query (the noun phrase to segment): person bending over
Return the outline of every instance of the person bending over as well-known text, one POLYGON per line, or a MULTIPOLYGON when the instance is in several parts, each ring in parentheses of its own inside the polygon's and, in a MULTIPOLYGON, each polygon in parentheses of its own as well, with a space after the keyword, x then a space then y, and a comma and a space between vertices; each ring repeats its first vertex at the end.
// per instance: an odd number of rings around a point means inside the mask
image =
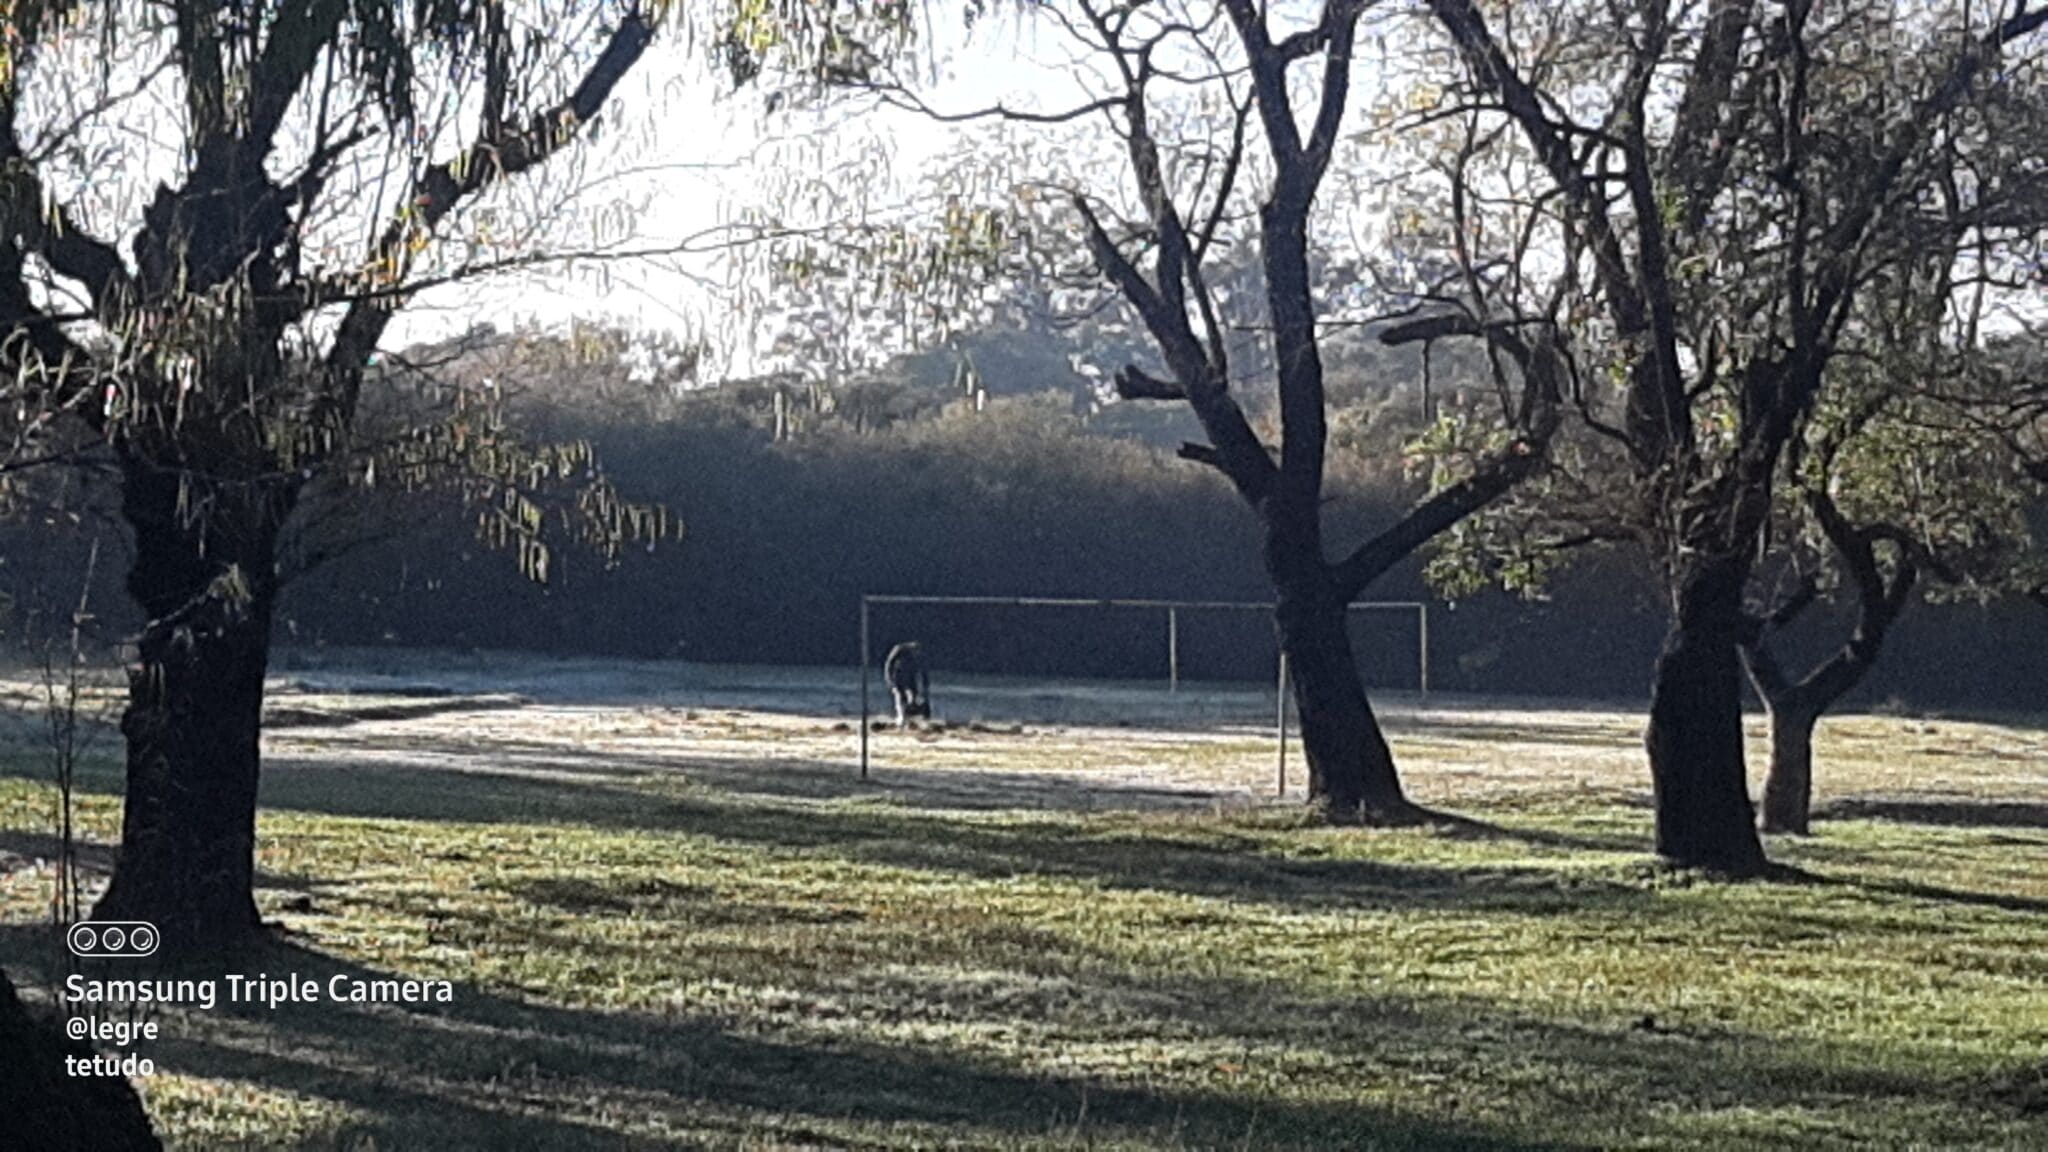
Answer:
POLYGON ((915 642, 904 642, 894 646, 887 655, 883 671, 894 701, 897 727, 905 728, 911 718, 931 719, 931 709, 928 676, 923 665, 919 645, 915 642))

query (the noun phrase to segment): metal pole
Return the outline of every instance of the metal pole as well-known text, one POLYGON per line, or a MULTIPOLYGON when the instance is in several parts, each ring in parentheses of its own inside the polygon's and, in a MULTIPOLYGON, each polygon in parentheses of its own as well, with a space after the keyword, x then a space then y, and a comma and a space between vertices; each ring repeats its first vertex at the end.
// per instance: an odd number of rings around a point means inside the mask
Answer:
POLYGON ((1278 737, 1277 760, 1277 795, 1283 798, 1286 794, 1286 760, 1288 729, 1287 703, 1289 682, 1287 654, 1283 651, 1279 658, 1277 719, 1278 737))
POLYGON ((1419 614, 1419 647, 1420 693, 1425 700, 1429 694, 1430 667, 1429 642, 1429 615, 1427 602, 1417 605, 1419 614))
POLYGON ((860 606, 860 699, 861 707, 860 730, 860 779, 867 780, 869 772, 869 719, 870 711, 869 688, 869 672, 871 661, 870 636, 870 606, 868 598, 863 595, 860 606))
POLYGON ((1178 610, 1174 607, 1168 607, 1169 631, 1169 693, 1177 693, 1179 680, 1178 661, 1178 610))

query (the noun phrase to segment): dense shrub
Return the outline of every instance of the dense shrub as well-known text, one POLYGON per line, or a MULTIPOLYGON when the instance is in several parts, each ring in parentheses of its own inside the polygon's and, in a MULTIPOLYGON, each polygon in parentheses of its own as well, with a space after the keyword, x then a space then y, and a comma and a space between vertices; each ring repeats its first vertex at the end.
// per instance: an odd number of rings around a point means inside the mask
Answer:
MULTIPOLYGON (((502 386, 534 439, 588 439, 620 489, 635 499, 662 501, 683 519, 687 535, 608 568, 595 556, 563 550, 543 586, 524 578, 509 557, 477 543, 474 512, 447 494, 350 493, 310 512, 303 557, 333 555, 288 583, 277 631, 283 644, 389 644, 500 648, 725 662, 855 663, 861 593, 1267 600, 1255 522, 1215 473, 1174 458, 1170 446, 1197 435, 1181 412, 1094 405, 1077 378, 984 381, 970 392, 930 365, 867 386, 867 398, 896 395, 895 414, 787 380, 687 390, 677 378, 630 370, 612 333, 579 338, 484 341, 485 354, 417 356, 502 386), (776 392, 784 393, 783 436, 777 438, 776 392)), ((1433 679, 1442 689, 1632 699, 1642 697, 1663 625, 1653 583, 1617 556, 1590 556, 1564 574, 1541 604, 1489 594, 1433 611, 1433 679)), ((918 607, 878 609, 876 642, 918 637, 941 667, 1080 676, 1162 676, 1165 622, 1155 614, 918 607)), ((1913 607, 1861 699, 1946 707, 2038 707, 2038 685, 2048 681, 2048 614, 2026 605, 1913 607)), ((1351 380, 1336 422, 1328 538, 1333 550, 1361 537, 1409 498, 1397 450, 1417 411, 1399 387, 1374 392, 1351 380)), ((94 606, 107 633, 132 628, 118 584, 126 561, 120 535, 75 498, 78 522, 17 521, 0 528, 0 592, 55 619, 77 602, 76 574, 95 533, 104 545, 94 606)), ((1256 616, 1190 615, 1181 624, 1184 667, 1190 677, 1265 678, 1275 660, 1270 632, 1256 616)), ((1403 686, 1415 683, 1413 623, 1394 614, 1361 619, 1358 635, 1370 682, 1403 686)), ((1412 565, 1383 580, 1374 598, 1404 600, 1426 595, 1412 565)), ((1815 647, 1841 635, 1841 621, 1814 619, 1793 639, 1815 647)))

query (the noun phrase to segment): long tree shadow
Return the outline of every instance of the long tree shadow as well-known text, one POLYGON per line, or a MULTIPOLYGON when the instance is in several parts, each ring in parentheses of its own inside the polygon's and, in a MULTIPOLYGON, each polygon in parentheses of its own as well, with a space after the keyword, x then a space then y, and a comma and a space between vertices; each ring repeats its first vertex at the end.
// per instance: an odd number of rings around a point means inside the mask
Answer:
MULTIPOLYGON (((1312 910, 1410 906, 1547 916, 1601 910, 1657 916, 1665 910, 1644 887, 1605 876, 1523 866, 1444 868, 1361 859, 1278 853, 1254 834, 1219 822, 1176 827, 1166 815, 1157 826, 1014 812, 990 796, 1042 794, 1045 782, 1029 775, 990 782, 972 772, 975 803, 952 809, 930 803, 931 789, 853 781, 838 764, 793 759, 760 765, 750 775, 832 781, 840 790, 803 784, 784 802, 773 791, 739 803, 724 787, 692 790, 679 797, 639 785, 673 774, 672 761, 650 756, 651 765, 609 753, 555 758, 518 771, 424 769, 402 762, 344 762, 290 758, 264 778, 265 808, 374 819, 550 824, 728 839, 776 850, 828 853, 870 864, 997 878, 1043 874, 1095 882, 1112 889, 1155 890, 1312 910), (949 819, 947 812, 999 812, 1005 820, 949 819), (874 804, 814 801, 818 791, 837 801, 877 800, 874 804)), ((1842 884, 1904 897, 2030 914, 2048 912, 2048 902, 2032 897, 1806 874, 1783 868, 1779 880, 1842 884)), ((1557 849, 1627 851, 1629 841, 1499 825, 1438 813, 1434 817, 1441 835, 1518 841, 1557 849)), ((310 880, 271 876, 265 886, 306 889, 310 880)), ((84 781, 86 791, 116 792, 115 778, 84 781)), ((105 855, 105 848, 88 845, 88 864, 105 855)), ((20 845, 37 855, 55 842, 20 845)))
MULTIPOLYGON (((743 760, 692 755, 689 751, 646 752, 616 749, 580 749, 536 741, 495 739, 486 747, 436 734, 408 735, 335 755, 273 754, 267 762, 281 772, 266 778, 266 801, 288 787, 294 795, 319 790, 339 772, 379 772, 403 763, 450 773, 462 783, 448 792, 467 792, 480 771, 503 781, 518 775, 549 779, 587 779, 599 784, 681 778, 737 795, 792 800, 863 800, 921 810, 970 812, 1039 811, 1070 813, 1247 810, 1303 811, 1298 806, 1229 790, 1153 786, 1097 779, 1075 772, 931 768, 881 769, 868 778, 859 776, 853 764, 798 756, 750 756, 743 760)), ((1448 834, 1596 851, 1635 851, 1640 843, 1617 836, 1576 835, 1543 829, 1511 827, 1438 811, 1425 811, 1417 821, 1448 834)), ((420 790, 411 774, 392 783, 409 792, 420 790)), ((363 792, 385 793, 383 784, 363 792)))
MULTIPOLYGON (((223 1004, 217 1012, 170 1017, 148 1053, 167 1071, 250 1083, 343 1105, 361 1117, 336 1139, 342 1146, 484 1148, 647 1148, 735 1142, 846 1146, 885 1129, 894 1140, 933 1146, 1152 1144, 1173 1148, 1497 1149, 1575 1146, 1560 1140, 1532 1143, 1491 1124, 1442 1119, 1455 1101, 1420 1095, 1409 1108, 1300 1095, 1228 1072, 1204 1086, 1158 1083, 1143 1075, 1041 1072, 939 1039, 883 1040, 870 1033, 724 1015, 678 1002, 658 1013, 568 1007, 459 983, 450 1004, 367 1006, 327 1000, 267 1007, 223 1004)), ((1472 1076, 1471 1061, 1522 1084, 1517 1126, 1564 1132, 1617 1097, 1656 1100, 1658 1114, 1609 1134, 1630 1143, 1687 1136, 1690 1110, 1731 1099, 1758 1110, 1830 1107, 1846 1098, 1914 1110, 1939 1101, 2001 1124, 2015 1117, 1986 1086, 1940 1081, 1870 1066, 1855 1053, 1816 1043, 1788 1045, 1707 1023, 1696 1029, 1538 1019, 1458 996, 1426 1001, 1303 992, 1226 977, 1156 976, 1087 962, 1070 974, 1093 997, 1120 1006, 1117 1027, 1139 1035, 1187 1036, 1195 1051, 1231 1050, 1245 1066, 1310 1043, 1322 1053, 1321 1074, 1367 1083, 1394 1069, 1449 1086, 1472 1076)), ((931 966, 886 971, 870 989, 916 1019, 928 1004, 935 1023, 962 1011, 1033 1027, 1031 1010, 997 997, 961 1005, 958 983, 988 979, 935 961, 931 966)), ((235 956, 231 970, 289 973, 327 989, 399 976, 281 941, 235 956)), ((26 932, 0 932, 0 957, 19 965, 26 932)))
POLYGON ((1948 827, 1972 827, 2048 829, 2048 803, 1947 798, 1906 798, 1852 796, 1839 799, 1820 806, 1813 814, 1819 820, 1871 820, 1948 827))
MULTIPOLYGON (((4 874, 19 862, 57 859, 64 850, 63 841, 55 834, 6 829, 0 829, 0 874, 4 874)), ((114 847, 81 837, 74 837, 71 847, 76 864, 83 874, 105 874, 111 871, 114 853, 114 847)))
MULTIPOLYGON (((55 834, 0 829, 0 875, 33 862, 56 860, 64 849, 63 841, 55 834)), ((117 854, 117 845, 93 839, 81 834, 73 837, 71 848, 78 871, 83 902, 87 908, 97 896, 99 887, 112 872, 117 854)), ((334 887, 336 883, 309 876, 284 873, 259 867, 253 873, 253 886, 258 891, 287 891, 302 899, 311 899, 311 894, 334 887)))
MULTIPOLYGON (((517 705, 514 697, 446 698, 429 696, 392 705, 376 701, 360 716, 344 703, 320 706, 306 722, 334 726, 371 718, 401 721, 350 735, 345 746, 308 753, 292 747, 266 754, 266 800, 279 773, 337 769, 363 773, 366 789, 386 790, 394 778, 381 770, 403 763, 409 776, 441 773, 454 777, 442 788, 404 783, 406 793, 468 790, 480 771, 501 782, 511 775, 627 777, 683 776, 741 794, 794 799, 868 799, 920 808, 965 811, 1034 810, 1070 812, 1239 809, 1272 807, 1275 802, 1242 790, 1135 784, 1069 770, 1016 771, 880 765, 871 779, 858 775, 850 748, 847 762, 792 756, 726 756, 698 754, 686 744, 657 751, 585 747, 496 733, 483 742, 443 728, 413 728, 402 721, 447 709, 500 708, 517 705)), ((1626 852, 1638 847, 1633 841, 1488 826, 1436 814, 1430 822, 1460 834, 1515 838, 1555 846, 1626 852)), ((1445 732, 1457 741, 1527 737, 1515 726, 1462 725, 1410 718, 1402 723, 1417 736, 1445 732)), ((120 792, 119 764, 89 765, 77 789, 84 794, 114 795, 120 792)), ((958 749, 972 749, 981 735, 1008 735, 957 730, 943 739, 965 739, 958 749)), ((516 817, 560 821, 562 817, 533 812, 516 817)), ((836 732, 847 726, 821 721, 824 731, 836 732)), ((1564 726, 1559 733, 1587 735, 1564 726)))
MULTIPOLYGON (((1605 913, 1650 917, 1680 914, 1643 885, 1609 875, 1522 865, 1446 867, 1322 855, 1312 841, 1283 854, 1252 830, 1165 814, 1152 818, 1095 819, 1006 812, 1000 820, 955 817, 897 805, 736 799, 719 789, 696 789, 679 796, 643 790, 628 776, 408 771, 392 767, 306 763, 265 780, 265 806, 345 816, 472 823, 563 823, 626 831, 695 836, 752 844, 768 850, 821 853, 868 864, 996 879, 1036 875, 1092 882, 1111 890, 1161 891, 1311 911, 1401 907, 1544 916, 1605 913)), ((1766 880, 1841 886, 1907 898, 2029 914, 2048 913, 2048 900, 1837 875, 1780 865, 1766 880)), ((1436 812, 1437 834, 1466 838, 1501 839, 1566 850, 1627 851, 1629 842, 1500 825, 1436 812)), ((791 771, 837 771, 837 767, 793 760, 791 771)))
POLYGON ((265 766, 279 773, 340 770, 368 772, 400 765, 412 771, 437 771, 472 780, 477 771, 501 777, 521 773, 541 777, 688 778, 739 793, 794 799, 865 799, 897 802, 922 808, 971 811, 1014 809, 1070 811, 1196 809, 1255 803, 1242 792, 1138 785, 1089 778, 1079 773, 930 768, 878 769, 864 780, 853 763, 774 754, 752 755, 739 759, 694 755, 688 750, 650 752, 615 749, 585 749, 540 741, 495 738, 485 745, 440 734, 395 732, 382 740, 354 742, 347 750, 270 753, 265 766))
MULTIPOLYGON (((826 853, 863 863, 996 879, 1032 875, 1071 878, 1119 890, 1155 890, 1307 910, 1413 907, 1530 915, 1565 915, 1604 911, 1645 916, 1673 914, 1642 885, 1603 874, 1514 865, 1451 868, 1307 854, 1322 850, 1310 841, 1285 854, 1251 830, 1232 828, 1227 821, 1185 823, 1183 817, 1096 819, 1003 810, 1004 819, 948 818, 952 810, 975 814, 998 809, 925 809, 926 792, 848 781, 839 765, 792 759, 762 768, 762 774, 820 775, 846 784, 845 799, 901 800, 875 804, 812 801, 806 791, 791 800, 733 797, 724 787, 688 790, 680 796, 637 787, 649 772, 605 775, 597 769, 609 756, 570 774, 420 772, 382 766, 305 762, 265 779, 265 806, 337 815, 482 823, 566 823, 629 831, 699 836, 753 844, 769 850, 826 853)), ((1896 896, 2030 914, 2048 912, 2048 902, 2032 897, 1833 876, 1781 865, 1769 878, 1777 882, 1843 885, 1896 896)), ((1568 851, 1628 851, 1636 845, 1620 838, 1577 836, 1541 828, 1516 828, 1434 812, 1438 835, 1507 840, 1568 851)), ((996 787, 1043 788, 1029 777, 996 787)))
POLYGON ((1983 908, 2026 915, 2048 915, 2048 899, 2006 893, 1970 891, 1916 882, 1861 879, 1829 879, 1828 883, 1915 900, 1983 908))
POLYGON ((1506 841, 1583 852, 1640 852, 1643 846, 1641 840, 1615 835, 1600 835, 1566 832, 1544 827, 1520 826, 1512 827, 1495 822, 1441 810, 1424 809, 1421 823, 1448 837, 1486 841, 1506 841))
MULTIPOLYGON (((1163 891, 1312 910, 1408 906, 1541 915, 1628 908, 1650 914, 1658 910, 1650 892, 1596 875, 1519 865, 1449 868, 1326 855, 1327 847, 1309 841, 1282 853, 1253 829, 1171 816, 1096 819, 1005 813, 1001 819, 957 818, 888 805, 738 800, 714 788, 652 793, 617 779, 403 772, 391 769, 305 764, 265 780, 265 806, 343 816, 474 823, 563 822, 624 831, 692 836, 749 844, 768 851, 825 854, 864 864, 996 879, 1033 875, 1073 879, 1113 889, 1163 891)), ((1460 835, 1514 835, 1473 821, 1460 835)))
MULTIPOLYGON (((244 1081, 339 1103, 368 1118, 345 1133, 347 1141, 374 1139, 377 1147, 534 1148, 664 1147, 722 1137, 810 1137, 836 1147, 875 1125, 908 1131, 913 1143, 982 1146, 1037 1141, 1073 1145, 1140 1140, 1176 1147, 1491 1149, 1568 1147, 1514 1140, 1482 1125, 1433 1120, 1368 1104, 1306 1101, 1267 1094, 1163 1087, 1070 1075, 1033 1073, 943 1046, 891 1044, 858 1037, 749 1030, 715 1017, 566 1008, 459 984, 451 1004, 366 1006, 331 1002, 220 1006, 221 1027, 191 1019, 169 1020, 149 1051, 162 1070, 244 1081), (620 1133, 614 1125, 628 1116, 637 1128, 688 1132, 675 1138, 620 1133)), ((400 977, 286 943, 273 943, 236 958, 238 969, 308 977, 325 989, 400 977)), ((0 954, 19 955, 21 940, 0 944, 0 954)))

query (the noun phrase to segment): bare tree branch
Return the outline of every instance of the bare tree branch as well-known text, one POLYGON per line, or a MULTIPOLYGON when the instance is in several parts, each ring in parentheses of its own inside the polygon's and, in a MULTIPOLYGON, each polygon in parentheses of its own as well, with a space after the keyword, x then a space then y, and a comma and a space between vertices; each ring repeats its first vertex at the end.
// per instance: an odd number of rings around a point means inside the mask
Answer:
MULTIPOLYGON (((371 275, 388 283, 402 282, 412 263, 415 238, 427 236, 465 199, 488 186, 540 164, 567 145, 597 115, 615 87, 640 59, 655 34, 645 15, 629 12, 567 100, 529 115, 523 125, 484 133, 456 158, 428 167, 418 176, 399 216, 391 221, 371 253, 371 275)), ((326 360, 324 388, 314 414, 316 422, 342 427, 354 412, 365 366, 404 297, 377 296, 358 299, 348 307, 326 360)))

